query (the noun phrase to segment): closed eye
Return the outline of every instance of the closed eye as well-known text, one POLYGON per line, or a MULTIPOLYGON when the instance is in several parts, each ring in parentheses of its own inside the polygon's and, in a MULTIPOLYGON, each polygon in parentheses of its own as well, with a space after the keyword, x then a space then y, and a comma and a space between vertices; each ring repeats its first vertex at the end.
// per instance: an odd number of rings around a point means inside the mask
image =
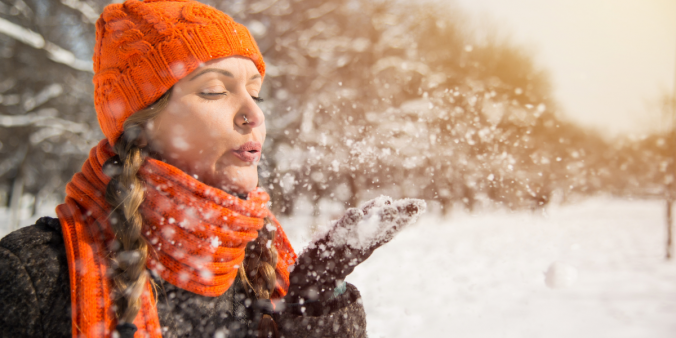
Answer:
POLYGON ((253 96, 251 96, 253 100, 257 102, 258 103, 264 102, 264 99, 259 97, 253 96))

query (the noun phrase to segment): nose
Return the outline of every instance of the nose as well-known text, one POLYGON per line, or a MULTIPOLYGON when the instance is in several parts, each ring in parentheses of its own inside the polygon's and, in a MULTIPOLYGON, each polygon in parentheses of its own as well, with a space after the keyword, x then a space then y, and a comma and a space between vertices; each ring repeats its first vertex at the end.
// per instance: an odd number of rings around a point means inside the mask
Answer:
POLYGON ((253 98, 247 93, 244 93, 242 99, 239 111, 235 116, 235 125, 244 130, 252 129, 259 126, 264 123, 265 118, 263 112, 253 98))

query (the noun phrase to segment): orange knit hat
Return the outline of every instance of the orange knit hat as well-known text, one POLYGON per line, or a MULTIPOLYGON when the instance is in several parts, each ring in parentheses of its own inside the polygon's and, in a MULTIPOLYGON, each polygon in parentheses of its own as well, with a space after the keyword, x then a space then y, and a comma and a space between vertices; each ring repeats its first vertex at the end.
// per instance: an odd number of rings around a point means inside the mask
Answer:
POLYGON ((265 76, 265 64, 257 45, 246 27, 233 21, 230 17, 212 7, 190 0, 128 0, 122 4, 113 4, 106 7, 96 23, 96 43, 93 60, 94 66, 95 105, 100 126, 110 144, 114 144, 123 131, 123 123, 129 116, 153 103, 182 78, 208 60, 237 55, 247 57, 253 61, 261 75, 265 76))

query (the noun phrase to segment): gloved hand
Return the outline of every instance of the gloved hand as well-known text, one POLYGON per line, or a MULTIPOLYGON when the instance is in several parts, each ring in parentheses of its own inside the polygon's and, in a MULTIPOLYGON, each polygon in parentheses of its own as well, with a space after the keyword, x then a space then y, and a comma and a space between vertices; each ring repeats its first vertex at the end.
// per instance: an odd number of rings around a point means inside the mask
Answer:
POLYGON ((310 302, 324 302, 334 296, 334 291, 337 286, 343 286, 344 278, 351 273, 357 265, 364 261, 379 247, 388 242, 404 227, 415 222, 420 214, 425 211, 426 205, 423 200, 413 199, 406 199, 393 201, 388 197, 382 196, 365 203, 359 208, 349 208, 343 217, 335 223, 326 233, 319 235, 297 259, 290 275, 290 286, 284 302, 289 305, 297 305, 310 302))

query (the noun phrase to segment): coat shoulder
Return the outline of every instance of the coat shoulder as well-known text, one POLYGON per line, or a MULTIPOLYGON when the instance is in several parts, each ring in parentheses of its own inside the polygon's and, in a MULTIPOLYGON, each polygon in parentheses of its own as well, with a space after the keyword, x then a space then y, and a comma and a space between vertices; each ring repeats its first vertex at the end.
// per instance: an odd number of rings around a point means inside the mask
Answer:
POLYGON ((47 217, 43 217, 37 220, 35 224, 18 229, 8 234, 0 240, 0 246, 18 254, 26 254, 36 250, 44 250, 46 245, 53 243, 60 243, 64 249, 60 223, 57 218, 47 217))
POLYGON ((3 305, 0 310, 0 326, 4 328, 2 335, 32 337, 41 337, 46 335, 67 336, 71 335, 71 314, 70 289, 67 258, 59 220, 55 218, 42 217, 35 224, 12 232, 0 240, 0 301, 3 305))

